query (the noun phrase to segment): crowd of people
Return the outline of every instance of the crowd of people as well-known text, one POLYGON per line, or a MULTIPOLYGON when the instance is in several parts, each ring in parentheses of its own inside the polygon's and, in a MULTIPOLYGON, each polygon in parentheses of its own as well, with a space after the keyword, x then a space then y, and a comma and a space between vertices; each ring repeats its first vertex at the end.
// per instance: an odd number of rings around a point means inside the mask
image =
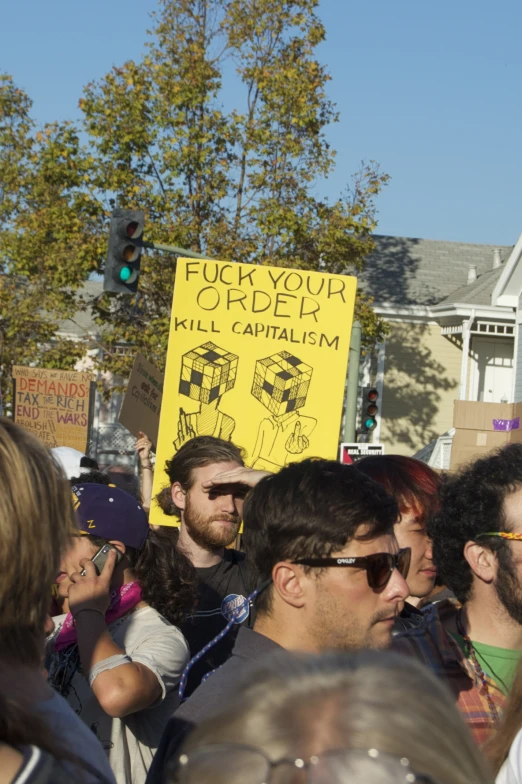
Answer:
POLYGON ((240 446, 209 435, 188 439, 163 467, 163 490, 153 500, 151 442, 144 433, 138 438, 139 478, 123 466, 99 467, 95 460, 65 446, 51 450, 8 419, 0 418, 0 784, 94 784, 289 784, 522 784, 522 445, 511 444, 452 473, 440 474, 413 458, 392 455, 369 457, 349 466, 325 459, 296 460, 275 473, 250 469, 240 446), (157 503, 169 525, 150 526, 148 512, 157 503))

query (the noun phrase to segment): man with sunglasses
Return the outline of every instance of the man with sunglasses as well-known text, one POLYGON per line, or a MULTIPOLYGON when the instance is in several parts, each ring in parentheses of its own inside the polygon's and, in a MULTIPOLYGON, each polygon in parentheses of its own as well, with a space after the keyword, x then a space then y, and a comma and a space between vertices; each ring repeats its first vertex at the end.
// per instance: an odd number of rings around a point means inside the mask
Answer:
POLYGON ((345 466, 333 461, 308 459, 285 467, 278 473, 263 478, 247 496, 243 507, 245 549, 258 588, 263 588, 256 598, 256 620, 253 629, 241 627, 230 659, 206 680, 177 712, 167 727, 147 781, 160 782, 168 760, 174 757, 187 731, 219 710, 236 689, 239 682, 248 676, 248 667, 268 653, 281 648, 293 651, 318 652, 335 649, 348 651, 366 647, 381 648, 390 644, 393 625, 409 590, 405 580, 409 566, 410 550, 399 551, 393 530, 398 517, 397 503, 379 485, 352 466, 345 466))
POLYGON ((393 648, 418 658, 447 682, 478 743, 483 744, 495 730, 501 716, 506 696, 511 688, 522 652, 522 444, 512 444, 467 466, 456 475, 447 477, 440 489, 440 509, 428 523, 428 532, 433 541, 434 561, 444 583, 454 592, 459 602, 445 601, 425 609, 423 625, 395 637, 393 648))

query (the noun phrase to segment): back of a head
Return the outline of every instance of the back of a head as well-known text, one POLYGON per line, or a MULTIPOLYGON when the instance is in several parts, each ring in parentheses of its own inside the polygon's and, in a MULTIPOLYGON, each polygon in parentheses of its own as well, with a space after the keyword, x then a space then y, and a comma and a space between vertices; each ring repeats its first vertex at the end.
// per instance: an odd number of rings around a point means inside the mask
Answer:
MULTIPOLYGON (((343 465, 335 461, 307 459, 300 462, 290 464, 277 473, 263 479, 246 498, 243 511, 245 524, 244 545, 258 585, 270 578, 274 565, 281 561, 307 557, 323 557, 340 550, 354 537, 365 540, 391 534, 398 517, 398 508, 394 499, 372 480, 352 466, 343 465)), ((267 589, 256 599, 256 609, 261 613, 270 607, 271 590, 267 589)))
MULTIPOLYGON (((439 488, 440 508, 433 514, 428 522, 428 532, 433 542, 433 558, 443 582, 453 590, 459 601, 464 602, 469 598, 473 580, 472 571, 464 556, 464 546, 469 541, 474 541, 480 533, 505 530, 504 503, 508 495, 522 488, 522 444, 510 444, 481 459, 462 467, 458 473, 444 477, 439 488)), ((509 550, 501 538, 490 538, 481 543, 497 552, 509 550)))
POLYGON ((192 485, 194 469, 217 463, 235 462, 239 465, 244 465, 244 453, 242 449, 231 442, 211 436, 198 436, 189 440, 181 446, 172 459, 166 461, 165 470, 169 483, 164 489, 157 494, 155 501, 166 515, 177 515, 178 511, 171 497, 171 487, 177 481, 184 490, 188 491, 192 485))
POLYGON ((392 495, 396 498, 401 512, 411 509, 415 510, 423 520, 427 520, 431 513, 437 508, 438 502, 437 492, 440 482, 440 477, 430 466, 414 458, 400 455, 383 455, 366 457, 356 463, 357 468, 382 486, 392 495))
MULTIPOLYGON (((407 781, 405 768, 438 784, 490 784, 485 763, 449 694, 436 678, 416 661, 391 653, 366 650, 355 654, 293 655, 281 652, 265 658, 259 667, 249 672, 249 682, 244 682, 234 702, 218 715, 201 724, 187 740, 182 750, 189 762, 202 749, 217 744, 231 744, 229 756, 225 753, 216 768, 220 773, 210 780, 215 784, 255 784, 248 771, 248 754, 236 757, 244 763, 243 770, 237 769, 230 775, 234 749, 248 747, 258 750, 273 764, 282 759, 320 759, 314 770, 329 774, 312 780, 341 784, 395 783, 402 764, 403 782, 407 781)), ((278 769, 277 783, 290 784, 296 772, 290 765, 278 769)))
POLYGON ((19 662, 38 665, 41 656, 44 622, 49 609, 52 583, 58 571, 60 558, 71 532, 76 525, 70 486, 62 470, 53 459, 48 449, 31 435, 5 418, 0 418, 0 656, 15 657, 19 662))
POLYGON ((131 468, 116 464, 107 466, 105 470, 110 482, 120 489, 124 491, 141 501, 141 492, 139 479, 131 468))

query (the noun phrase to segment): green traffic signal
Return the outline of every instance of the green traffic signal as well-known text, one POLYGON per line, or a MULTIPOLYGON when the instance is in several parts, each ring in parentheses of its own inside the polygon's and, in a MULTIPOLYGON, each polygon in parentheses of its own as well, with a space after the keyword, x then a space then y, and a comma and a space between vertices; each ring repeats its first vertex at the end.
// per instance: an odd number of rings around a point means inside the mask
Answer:
POLYGON ((105 266, 104 283, 104 291, 115 293, 123 293, 132 294, 137 292, 140 272, 141 255, 143 244, 142 238, 144 225, 144 211, 116 209, 112 212, 109 234, 108 252, 105 266))
POLYGON ((369 432, 375 429, 377 425, 377 417, 379 413, 379 407, 377 402, 379 397, 378 390, 374 387, 366 387, 363 389, 362 400, 362 414, 361 421, 363 432, 369 432))

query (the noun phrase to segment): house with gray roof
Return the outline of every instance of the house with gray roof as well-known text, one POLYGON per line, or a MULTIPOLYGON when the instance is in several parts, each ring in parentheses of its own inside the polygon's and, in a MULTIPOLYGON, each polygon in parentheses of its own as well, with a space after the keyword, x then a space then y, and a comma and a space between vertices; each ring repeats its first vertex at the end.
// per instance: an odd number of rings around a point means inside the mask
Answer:
POLYGON ((494 402, 522 400, 522 378, 517 399, 515 391, 515 363, 518 343, 517 330, 518 299, 522 286, 522 239, 514 246, 492 246, 385 236, 376 236, 376 250, 368 258, 359 282, 362 288, 373 297, 375 310, 390 323, 390 334, 378 348, 375 356, 367 359, 362 384, 375 383, 379 391, 380 420, 372 439, 383 443, 387 452, 413 454, 452 428, 454 399, 494 402))

